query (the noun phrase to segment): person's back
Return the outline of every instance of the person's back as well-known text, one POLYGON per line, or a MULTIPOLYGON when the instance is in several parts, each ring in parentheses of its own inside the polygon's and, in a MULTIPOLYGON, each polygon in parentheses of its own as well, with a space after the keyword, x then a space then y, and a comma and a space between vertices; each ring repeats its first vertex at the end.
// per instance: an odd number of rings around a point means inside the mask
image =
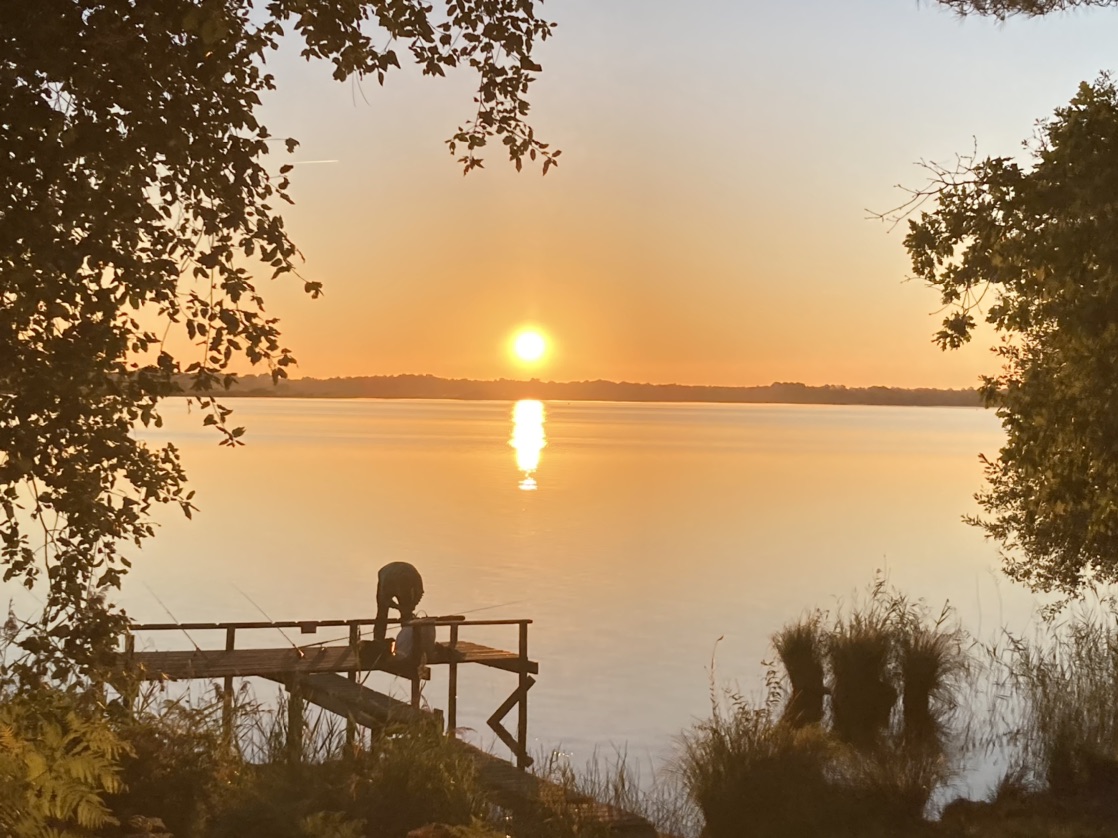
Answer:
POLYGON ((384 565, 378 572, 377 601, 377 612, 374 628, 374 640, 384 640, 387 629, 388 609, 394 606, 400 613, 401 620, 413 619, 415 609, 424 592, 422 579, 417 569, 409 563, 398 561, 384 565))

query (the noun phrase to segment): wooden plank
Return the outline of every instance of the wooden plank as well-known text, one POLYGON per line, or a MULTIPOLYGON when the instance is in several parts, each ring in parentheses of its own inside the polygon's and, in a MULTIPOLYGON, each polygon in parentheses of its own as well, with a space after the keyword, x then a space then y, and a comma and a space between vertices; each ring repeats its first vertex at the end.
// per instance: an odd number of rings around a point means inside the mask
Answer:
MULTIPOLYGON (((398 659, 376 656, 372 659, 366 654, 367 644, 362 644, 360 653, 355 655, 349 646, 320 646, 301 649, 290 648, 134 652, 131 656, 120 656, 121 665, 130 663, 140 669, 140 677, 145 680, 174 680, 258 676, 281 674, 308 674, 318 672, 350 672, 374 669, 410 678, 413 673, 406 664, 398 659)), ((459 640, 453 653, 445 644, 437 643, 427 662, 432 664, 475 663, 512 672, 538 673, 538 662, 530 661, 525 665, 517 654, 459 640)))
POLYGON ((448 644, 437 643, 428 658, 429 664, 476 663, 510 672, 533 674, 539 674, 539 662, 529 660, 523 664, 519 655, 515 652, 498 649, 458 639, 455 649, 452 650, 448 644))
MULTIPOLYGON (((303 699, 365 727, 376 729, 391 723, 412 723, 437 719, 437 715, 424 711, 416 711, 408 704, 372 689, 353 682, 344 676, 333 673, 315 673, 299 678, 303 699)), ((264 676, 283 684, 285 680, 280 677, 264 676)))
POLYGON ((243 677, 322 672, 344 672, 359 668, 358 658, 346 647, 319 647, 304 651, 301 655, 293 648, 135 652, 131 657, 131 664, 139 668, 141 678, 145 680, 181 680, 199 678, 243 677))
MULTIPOLYGON (((134 632, 227 630, 227 628, 260 630, 286 628, 302 628, 346 627, 352 624, 363 625, 374 625, 376 621, 374 618, 317 620, 251 621, 196 622, 172 623, 131 623, 129 630, 134 632)), ((534 621, 527 619, 506 619, 468 620, 454 616, 422 618, 425 623, 441 626, 446 626, 456 624, 470 626, 496 626, 530 624, 534 621)), ((389 618, 388 624, 401 624, 399 618, 389 618)))

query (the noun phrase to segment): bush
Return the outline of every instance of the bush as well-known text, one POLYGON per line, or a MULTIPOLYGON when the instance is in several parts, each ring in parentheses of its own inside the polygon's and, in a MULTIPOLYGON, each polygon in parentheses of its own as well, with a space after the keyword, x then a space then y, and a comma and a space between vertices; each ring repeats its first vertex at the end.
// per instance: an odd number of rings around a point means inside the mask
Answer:
POLYGON ((368 835, 374 838, 398 838, 412 829, 433 822, 451 825, 467 825, 486 814, 488 803, 477 777, 475 764, 460 747, 446 738, 434 725, 416 725, 403 728, 391 729, 374 738, 368 751, 356 755, 350 767, 347 793, 352 801, 350 813, 368 823, 368 835))
POLYGON ((213 818, 223 807, 231 788, 242 781, 246 766, 232 743, 226 741, 221 726, 219 702, 196 707, 184 701, 166 701, 161 706, 142 710, 133 718, 122 723, 121 732, 130 745, 131 753, 123 762, 123 778, 127 789, 115 797, 112 808, 124 819, 135 815, 158 816, 176 838, 201 838, 208 835, 213 818))

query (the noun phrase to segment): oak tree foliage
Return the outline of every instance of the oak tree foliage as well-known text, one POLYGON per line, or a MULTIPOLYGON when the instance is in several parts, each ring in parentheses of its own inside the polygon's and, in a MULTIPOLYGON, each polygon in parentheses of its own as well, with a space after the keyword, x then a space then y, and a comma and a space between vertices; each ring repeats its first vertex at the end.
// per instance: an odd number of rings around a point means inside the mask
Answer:
POLYGON ((1118 128, 1118 90, 1108 76, 1082 84, 1072 101, 1039 125, 1026 164, 1007 157, 963 158, 957 167, 932 166, 933 184, 915 198, 934 200, 934 208, 910 220, 906 242, 915 275, 938 290, 947 311, 937 342, 947 349, 969 341, 979 315, 1003 336, 995 350, 1003 365, 999 374, 983 378, 983 392, 1002 420, 1007 439, 996 459, 984 459, 988 488, 977 496, 985 514, 974 521, 1002 546, 1008 575, 1038 590, 1074 594, 1091 582, 1118 582, 1118 128))
POLYGON ((273 137, 259 119, 260 96, 275 87, 265 61, 285 36, 301 39, 303 57, 328 62, 336 79, 384 77, 407 61, 434 77, 460 66, 477 74, 478 91, 467 121, 447 141, 465 171, 481 166, 486 141, 499 138, 517 169, 527 160, 541 162, 545 173, 560 154, 536 138, 527 122, 529 84, 541 68, 531 56, 554 26, 537 15, 539 0, 236 0, 24 0, 0 3, 0 419, 0 554, 5 576, 37 591, 44 604, 36 629, 21 640, 41 675, 95 667, 124 620, 105 597, 129 566, 127 552, 153 534, 151 512, 157 504, 177 505, 189 516, 193 503, 175 446, 150 446, 135 437, 136 427, 160 424, 157 405, 186 379, 226 445, 237 445, 241 434, 212 395, 230 384, 238 360, 265 366, 277 380, 293 360, 265 308, 260 281, 293 276, 313 298, 322 289, 296 272, 298 253, 282 222, 292 165, 269 162, 298 145, 295 139, 273 137), (169 350, 173 334, 184 334, 192 348, 186 355, 169 350))

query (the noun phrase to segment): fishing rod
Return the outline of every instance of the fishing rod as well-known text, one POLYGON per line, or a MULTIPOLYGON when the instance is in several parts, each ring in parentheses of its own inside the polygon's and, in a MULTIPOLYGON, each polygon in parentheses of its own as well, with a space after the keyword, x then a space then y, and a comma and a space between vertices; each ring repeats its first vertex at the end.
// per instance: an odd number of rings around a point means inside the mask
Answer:
POLYGON ((194 647, 195 651, 201 653, 202 650, 189 633, 182 625, 168 607, 148 584, 144 581, 144 585, 172 621, 187 638, 194 647))
POLYGON ((283 629, 279 626, 275 624, 275 620, 268 615, 261 606, 254 601, 251 597, 236 585, 232 586, 261 613, 273 626, 295 650, 299 658, 304 658, 304 650, 295 644, 283 629))
MULTIPOLYGON (((521 604, 526 600, 520 600, 485 606, 464 611, 451 615, 438 616, 426 619, 443 620, 451 620, 459 618, 463 618, 467 615, 487 610, 521 604)), ((306 649, 338 642, 344 640, 349 640, 348 636, 312 642, 298 648, 306 649)), ((371 630, 360 631, 357 637, 361 638, 369 634, 371 630)))

